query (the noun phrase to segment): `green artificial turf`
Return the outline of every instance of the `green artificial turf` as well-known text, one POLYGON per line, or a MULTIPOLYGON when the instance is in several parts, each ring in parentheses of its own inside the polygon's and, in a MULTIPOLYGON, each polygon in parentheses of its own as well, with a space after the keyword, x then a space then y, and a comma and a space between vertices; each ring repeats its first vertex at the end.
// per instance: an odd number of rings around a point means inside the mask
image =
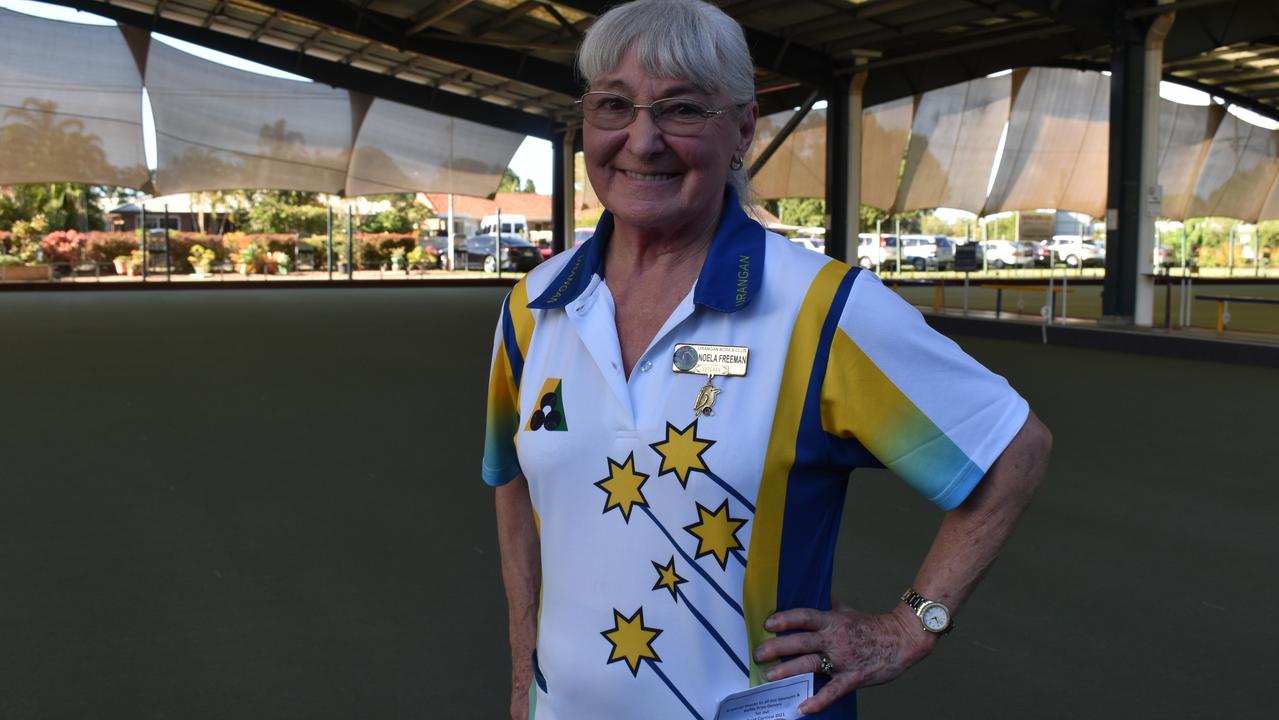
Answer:
MULTIPOLYGON (((0 294, 0 607, 0 719, 23 720, 102 718, 203 720, 502 717, 509 671, 491 492, 479 480, 484 391, 500 289, 370 289, 0 294)), ((1055 432, 1056 452, 1048 481, 1007 551, 934 656, 897 683, 862 693, 867 718, 1264 717, 1271 711, 1270 670, 1279 665, 1276 624, 1264 619, 1279 587, 1275 574, 1279 376, 1268 370, 959 337, 970 353, 1008 377, 1055 432)), ((911 578, 941 516, 884 472, 857 472, 849 494, 835 587, 842 600, 870 610, 887 610, 911 578)))

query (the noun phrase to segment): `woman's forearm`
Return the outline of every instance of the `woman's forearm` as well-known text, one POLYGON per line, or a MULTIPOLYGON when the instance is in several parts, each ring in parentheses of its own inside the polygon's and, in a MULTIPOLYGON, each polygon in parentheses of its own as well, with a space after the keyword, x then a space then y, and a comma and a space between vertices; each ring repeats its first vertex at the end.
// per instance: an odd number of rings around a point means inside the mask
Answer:
POLYGON ((512 697, 513 711, 527 693, 532 679, 531 657, 536 644, 538 605, 541 580, 540 545, 532 508, 527 482, 521 474, 510 482, 496 489, 496 516, 501 558, 501 566, 508 604, 508 618, 512 665, 512 697))
MULTIPOLYGON (((1032 497, 1045 472, 1052 441, 1050 432, 1032 413, 1018 434, 992 466, 983 480, 963 504, 947 514, 931 547, 914 580, 913 588, 925 597, 942 602, 954 612, 963 604, 998 556, 1032 497)), ((915 618, 911 617, 905 626, 919 631, 916 635, 924 652, 937 637, 924 632, 915 618)), ((899 602, 894 612, 904 619, 911 614, 911 610, 899 602)))

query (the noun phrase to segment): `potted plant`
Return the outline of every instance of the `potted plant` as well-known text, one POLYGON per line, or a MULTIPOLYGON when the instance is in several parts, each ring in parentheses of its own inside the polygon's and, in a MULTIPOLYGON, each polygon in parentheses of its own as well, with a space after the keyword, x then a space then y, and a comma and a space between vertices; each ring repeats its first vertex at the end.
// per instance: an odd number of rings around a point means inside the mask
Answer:
POLYGON ((116 274, 122 276, 130 274, 129 267, 131 259, 129 255, 118 255, 113 258, 113 263, 116 274))
POLYGON ((237 271, 244 276, 252 275, 264 261, 264 252, 255 244, 249 242, 240 252, 235 254, 234 258, 237 265, 237 271))
POLYGON ((280 251, 274 251, 269 254, 269 258, 274 264, 278 273, 282 275, 287 275, 291 267, 292 259, 286 252, 280 251))
POLYGON ((204 277, 210 274, 210 269, 216 258, 215 252, 212 249, 196 244, 191 247, 188 259, 194 271, 193 275, 196 277, 204 277))
POLYGON ((392 271, 399 271, 405 269, 406 253, 405 248, 397 247, 392 250, 390 258, 391 264, 392 271))

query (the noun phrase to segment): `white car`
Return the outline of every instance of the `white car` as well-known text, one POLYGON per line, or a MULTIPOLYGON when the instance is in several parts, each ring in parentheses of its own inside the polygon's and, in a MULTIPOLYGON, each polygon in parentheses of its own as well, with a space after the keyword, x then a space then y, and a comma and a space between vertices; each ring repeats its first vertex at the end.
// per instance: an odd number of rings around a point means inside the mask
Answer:
POLYGON ((896 269, 899 260, 898 249, 898 240, 896 236, 888 234, 860 233, 857 255, 857 262, 863 268, 872 270, 887 269, 896 269))
POLYGON ((1100 266, 1105 264, 1105 246, 1104 242, 1091 237, 1083 237, 1076 235, 1057 235, 1045 246, 1050 254, 1051 264, 1064 263, 1071 268, 1094 265, 1100 266))
POLYGON ((1010 267, 1018 268, 1025 267, 1032 267, 1034 263, 1034 256, 1033 249, 1026 244, 1007 240, 988 240, 979 244, 988 267, 999 269, 1010 267))

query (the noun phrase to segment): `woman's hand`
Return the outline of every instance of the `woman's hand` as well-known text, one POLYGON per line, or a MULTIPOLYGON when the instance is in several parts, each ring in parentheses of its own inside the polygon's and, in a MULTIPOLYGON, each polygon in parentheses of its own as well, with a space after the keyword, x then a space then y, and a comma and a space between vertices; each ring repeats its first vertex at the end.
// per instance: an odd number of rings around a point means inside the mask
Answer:
POLYGON ((824 655, 829 658, 834 669, 830 674, 830 680, 820 692, 799 706, 806 715, 823 711, 836 700, 858 688, 885 683, 897 677, 929 654, 938 638, 924 631, 917 618, 903 604, 889 614, 869 615, 852 609, 833 599, 833 610, 797 609, 775 613, 765 621, 765 629, 774 633, 787 633, 763 642, 755 650, 755 661, 762 663, 785 657, 793 658, 770 669, 765 676, 771 681, 807 672, 821 673, 820 658, 824 655))
POLYGON ((530 703, 529 696, 529 691, 527 687, 522 688, 514 687, 512 693, 510 707, 510 716, 511 720, 528 720, 529 708, 530 703))

